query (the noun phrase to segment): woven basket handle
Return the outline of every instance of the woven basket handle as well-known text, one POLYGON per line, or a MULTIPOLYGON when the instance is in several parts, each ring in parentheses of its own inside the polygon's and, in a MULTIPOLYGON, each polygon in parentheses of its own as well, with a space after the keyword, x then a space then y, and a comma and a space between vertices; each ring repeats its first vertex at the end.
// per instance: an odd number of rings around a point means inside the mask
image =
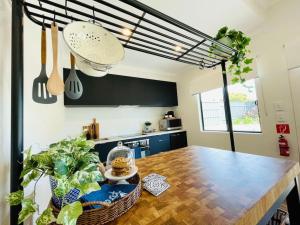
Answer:
POLYGON ((82 206, 85 207, 93 205, 100 205, 106 208, 107 207, 108 207, 112 204, 108 203, 99 201, 96 201, 92 202, 82 203, 82 206))

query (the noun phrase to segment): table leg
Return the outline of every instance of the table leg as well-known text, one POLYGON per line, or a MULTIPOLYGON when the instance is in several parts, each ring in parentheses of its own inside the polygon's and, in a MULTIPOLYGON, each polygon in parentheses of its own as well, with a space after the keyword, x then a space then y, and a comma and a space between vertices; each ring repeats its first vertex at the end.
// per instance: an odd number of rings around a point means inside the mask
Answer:
POLYGON ((294 186, 288 195, 286 199, 288 210, 290 222, 290 225, 300 225, 300 202, 298 188, 297 181, 295 178, 294 182, 294 186))

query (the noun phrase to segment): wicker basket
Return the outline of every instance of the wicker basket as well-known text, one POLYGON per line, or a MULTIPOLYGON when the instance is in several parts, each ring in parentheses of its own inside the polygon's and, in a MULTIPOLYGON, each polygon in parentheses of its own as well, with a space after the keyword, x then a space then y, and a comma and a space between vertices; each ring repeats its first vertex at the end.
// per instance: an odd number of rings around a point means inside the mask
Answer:
MULTIPOLYGON (((138 200, 140 196, 142 191, 141 184, 141 179, 137 173, 135 176, 127 180, 130 184, 137 184, 136 188, 131 192, 121 199, 111 204, 109 204, 102 202, 93 202, 83 203, 82 206, 84 207, 92 205, 99 205, 104 206, 98 209, 94 209, 84 210, 82 215, 78 218, 77 225, 102 225, 114 220, 120 216, 128 211, 138 200)), ((50 200, 50 205, 53 209, 53 212, 56 217, 59 213, 59 209, 54 206, 50 200)), ((52 223, 52 225, 57 225, 56 223, 52 223)))

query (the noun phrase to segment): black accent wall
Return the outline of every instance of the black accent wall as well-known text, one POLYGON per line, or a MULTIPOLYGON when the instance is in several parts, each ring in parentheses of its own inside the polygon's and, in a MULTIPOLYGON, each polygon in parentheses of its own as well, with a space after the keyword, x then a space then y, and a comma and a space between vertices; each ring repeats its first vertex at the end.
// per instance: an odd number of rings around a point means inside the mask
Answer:
MULTIPOLYGON (((80 99, 74 100, 70 99, 64 94, 64 104, 67 106, 107 106, 130 105, 148 106, 157 107, 169 107, 178 106, 176 82, 171 82, 155 80, 133 77, 110 74, 103 77, 94 77, 88 76, 77 70, 77 74, 83 85, 83 94, 80 99)), ((63 72, 64 80, 66 80, 68 75, 69 75, 70 69, 64 68, 63 72)))

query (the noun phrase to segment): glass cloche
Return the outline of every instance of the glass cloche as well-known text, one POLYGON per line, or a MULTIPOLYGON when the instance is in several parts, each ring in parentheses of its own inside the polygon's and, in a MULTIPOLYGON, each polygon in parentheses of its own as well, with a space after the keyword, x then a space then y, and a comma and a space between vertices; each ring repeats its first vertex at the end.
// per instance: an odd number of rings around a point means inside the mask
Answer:
POLYGON ((122 142, 119 142, 118 145, 109 152, 107 159, 105 176, 109 179, 113 179, 117 180, 130 178, 131 177, 136 174, 137 170, 136 166, 135 165, 135 155, 134 150, 127 147, 122 144, 122 142))

